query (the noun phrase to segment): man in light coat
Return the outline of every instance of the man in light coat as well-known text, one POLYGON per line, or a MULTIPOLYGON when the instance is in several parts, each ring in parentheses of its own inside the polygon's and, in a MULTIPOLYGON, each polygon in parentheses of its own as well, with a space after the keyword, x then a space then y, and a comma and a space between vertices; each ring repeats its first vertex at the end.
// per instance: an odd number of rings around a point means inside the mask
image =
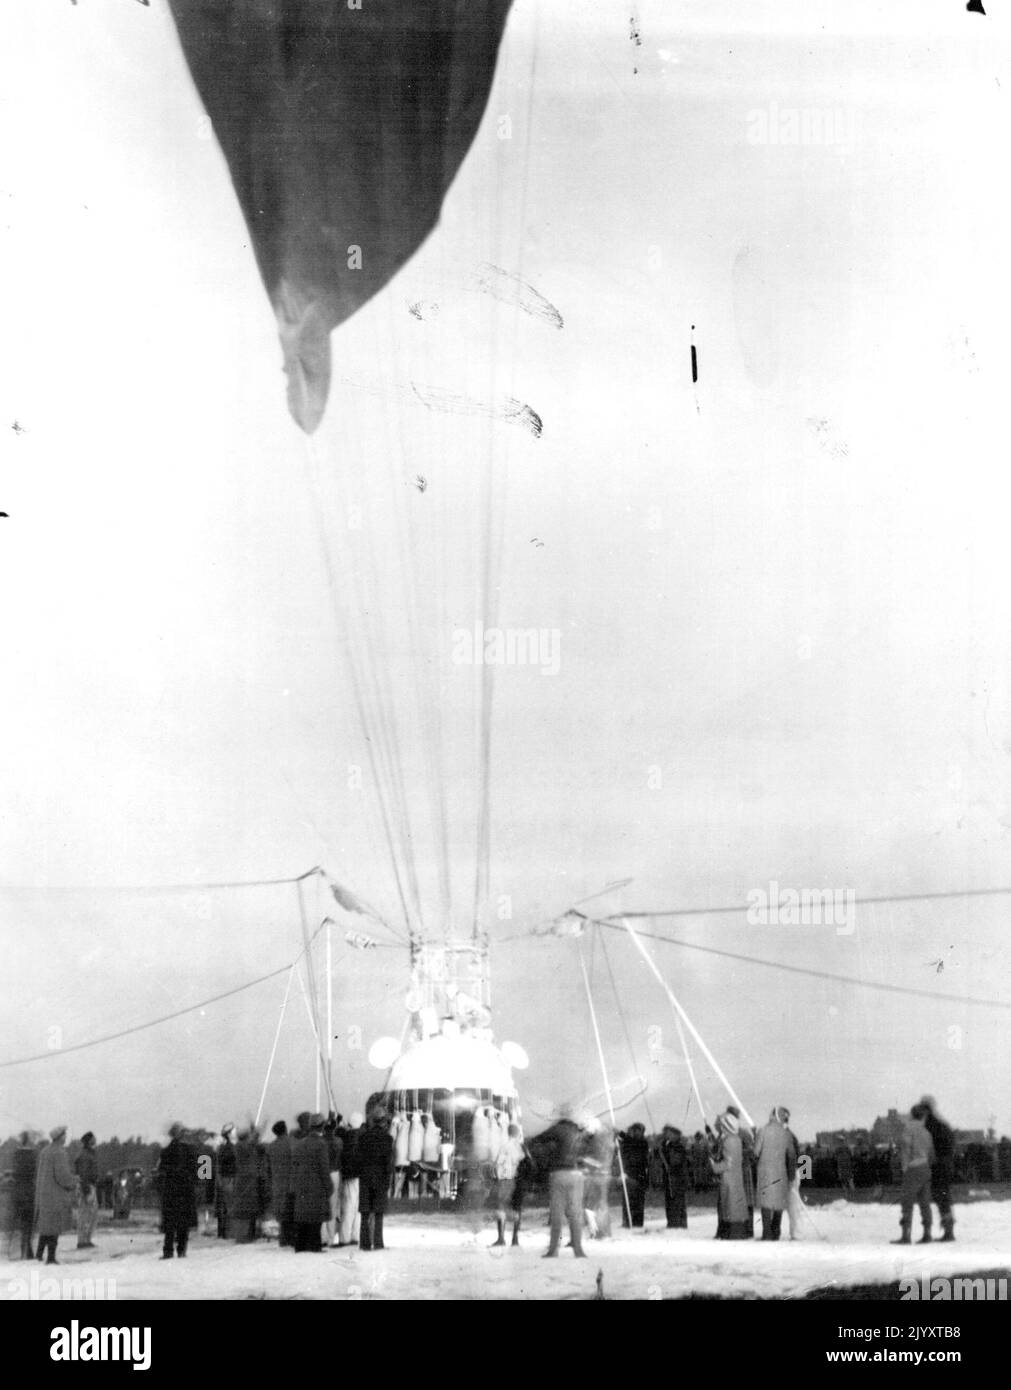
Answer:
POLYGON ((585 1148, 585 1136, 572 1117, 568 1107, 563 1107, 558 1121, 540 1137, 545 1154, 545 1165, 549 1173, 550 1230, 549 1245, 544 1258, 557 1257, 564 1223, 568 1222, 574 1258, 585 1258, 582 1242, 584 1196, 584 1173, 581 1164, 585 1148))
POLYGON ((719 1179, 717 1206, 718 1225, 716 1239, 751 1239, 753 1234, 753 1219, 745 1182, 745 1154, 737 1116, 729 1109, 717 1118, 717 1135, 709 1131, 713 1146, 710 1161, 712 1169, 719 1179))
POLYGON ((342 1132, 340 1207, 339 1234, 339 1246, 358 1245, 360 1232, 359 1198, 360 1192, 360 1169, 358 1155, 358 1147, 363 1125, 363 1115, 355 1111, 350 1117, 348 1125, 342 1132))
POLYGON ((614 1132, 596 1116, 590 1116, 586 1123, 585 1152, 583 1161, 586 1172, 584 1180, 584 1198, 587 1230, 591 1239, 610 1239, 612 1234, 609 1199, 616 1148, 614 1132))
MULTIPOLYGON (((505 1227, 509 1211, 513 1209, 513 1202, 517 1172, 525 1154, 521 1127, 515 1123, 509 1123, 506 1138, 502 1143, 493 1165, 494 1176, 488 1200, 489 1208, 494 1211, 497 1228, 496 1246, 505 1246, 505 1227)), ((518 1245, 519 1215, 514 1215, 513 1244, 518 1245)))
POLYGON ((77 1184, 65 1146, 66 1126, 58 1126, 50 1132, 51 1142, 39 1154, 36 1184, 36 1218, 39 1234, 37 1260, 45 1259, 47 1264, 57 1264, 56 1251, 59 1234, 73 1229, 73 1208, 77 1184))
POLYGON ((768 1122, 758 1133, 755 1145, 755 1154, 758 1162, 757 1177, 758 1198, 762 1219, 762 1240, 776 1241, 780 1239, 782 1216, 788 1205, 790 1186, 796 1173, 797 1157, 795 1141, 787 1126, 791 1114, 786 1107, 780 1106, 773 1109, 768 1122))
POLYGON ((326 1224, 325 1240, 328 1246, 335 1247, 340 1245, 339 1226, 341 1175, 341 1156, 343 1144, 340 1129, 341 1116, 331 1112, 324 1129, 324 1137, 327 1145, 331 1187, 329 1202, 329 1218, 326 1224))
POLYGON ((904 1126, 899 1152, 902 1166, 901 1215, 901 1235, 895 1244, 910 1244, 914 1204, 919 1206, 923 1228, 920 1243, 929 1243, 931 1239, 931 1165, 935 1157, 933 1142, 924 1122, 928 1110, 921 1103, 913 1106, 904 1126))

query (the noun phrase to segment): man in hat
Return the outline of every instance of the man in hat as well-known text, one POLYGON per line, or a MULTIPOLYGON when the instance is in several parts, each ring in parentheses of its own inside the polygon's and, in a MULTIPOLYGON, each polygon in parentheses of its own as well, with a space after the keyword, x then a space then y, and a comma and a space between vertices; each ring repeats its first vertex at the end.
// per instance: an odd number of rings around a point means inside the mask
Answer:
POLYGON ((321 1114, 299 1116, 300 1123, 304 1117, 308 1124, 308 1133, 293 1147, 292 1164, 294 1242, 294 1253, 322 1252, 321 1229, 329 1214, 329 1199, 332 1188, 330 1177, 327 1146, 323 1135, 324 1119, 321 1114))
POLYGON ((717 1118, 717 1135, 707 1128, 713 1142, 713 1151, 710 1161, 712 1169, 719 1179, 717 1206, 718 1223, 716 1238, 732 1240, 753 1238, 753 1214, 749 1204, 745 1182, 745 1166, 746 1158, 737 1115, 728 1107, 728 1111, 717 1118))
POLYGON ((666 1220, 668 1229, 687 1229, 687 1212, 686 1199, 689 1175, 689 1159, 682 1132, 673 1125, 664 1125, 659 1151, 663 1175, 666 1220))
POLYGON ((954 1242, 954 1220, 952 1208, 951 1186, 954 1180, 955 1142, 953 1129, 940 1117, 935 1099, 931 1096, 924 1096, 919 1103, 924 1112, 924 1124, 933 1142, 934 1158, 931 1168, 931 1188, 933 1201, 937 1205, 943 1233, 942 1242, 954 1242))
POLYGON ((784 1105, 772 1109, 768 1122, 757 1135, 756 1142, 758 1204, 761 1210, 763 1240, 776 1241, 780 1239, 783 1212, 788 1208, 790 1188, 797 1166, 797 1154, 793 1137, 787 1126, 790 1116, 789 1110, 784 1105))
POLYGON ((757 1160, 754 1149, 755 1143, 755 1135, 750 1123, 744 1119, 738 1106, 731 1104, 726 1107, 726 1114, 735 1120, 742 1148, 742 1174, 748 1211, 749 1229, 749 1239, 754 1235, 754 1209, 756 1202, 756 1184, 757 1160))
POLYGON ((260 1181, 259 1135, 254 1126, 247 1126, 238 1132, 235 1148, 236 1170, 231 1212, 232 1219, 231 1236, 239 1243, 252 1243, 257 1239, 258 1220, 261 1214, 260 1181))
POLYGON ((39 1233, 37 1260, 45 1259, 47 1264, 57 1264, 56 1253, 59 1235, 72 1228, 74 1198, 77 1184, 65 1146, 67 1127, 61 1124, 50 1132, 50 1144, 43 1149, 39 1157, 36 1184, 36 1214, 39 1233))
POLYGON ((339 1241, 340 1246, 358 1245, 360 1226, 359 1204, 360 1194, 360 1167, 358 1155, 358 1148, 364 1118, 360 1112, 351 1113, 347 1127, 342 1130, 342 1149, 340 1158, 341 1178, 339 1241))
POLYGON ((230 1232, 230 1223, 233 1213, 235 1183, 237 1164, 234 1140, 235 1126, 229 1122, 222 1126, 221 1134, 222 1142, 217 1155, 217 1169, 215 1177, 215 1201, 217 1220, 217 1239, 228 1239, 230 1232))
POLYGON ((619 1134, 619 1145, 624 1179, 622 1195, 623 1203, 622 1226, 628 1228, 644 1228, 645 1202, 649 1184, 649 1169, 650 1153, 644 1124, 637 1122, 629 1126, 627 1132, 619 1134))
POLYGON ((385 1250, 383 1229, 384 1215, 387 1209, 394 1158, 394 1147, 386 1111, 378 1106, 369 1117, 368 1123, 359 1136, 357 1155, 359 1170, 359 1203, 361 1219, 360 1251, 385 1250))
POLYGON ((582 1238, 584 1218, 584 1172, 582 1164, 585 1148, 585 1135, 573 1118, 571 1106, 561 1106, 559 1120, 539 1137, 544 1166, 549 1174, 549 1246, 543 1258, 553 1258, 558 1256, 563 1224, 568 1223, 574 1257, 583 1259, 582 1238))
POLYGON ((77 1249, 94 1248, 92 1237, 97 1217, 97 1194, 98 1168, 95 1150, 96 1140, 93 1132, 89 1131, 82 1136, 81 1142, 82 1148, 75 1161, 74 1168, 79 1184, 79 1198, 77 1220, 77 1249))
POLYGON ((186 1132, 183 1125, 177 1122, 171 1125, 168 1132, 170 1141, 160 1154, 155 1179, 161 1200, 163 1243, 162 1259, 171 1259, 174 1253, 180 1258, 186 1257, 189 1231, 198 1226, 197 1203, 196 1199, 198 1176, 197 1155, 192 1145, 185 1140, 186 1132))
POLYGON ((293 1245, 293 1224, 292 1155, 293 1143, 284 1120, 279 1120, 271 1127, 275 1138, 268 1150, 268 1159, 272 1210, 279 1226, 279 1247, 289 1247, 293 1245))
POLYGON ((920 1243, 929 1243, 931 1239, 931 1166, 934 1156, 933 1141, 925 1126, 926 1108, 919 1103, 913 1106, 904 1124, 899 1150, 902 1168, 901 1213, 901 1237, 891 1243, 910 1245, 914 1206, 919 1206, 923 1229, 920 1243))

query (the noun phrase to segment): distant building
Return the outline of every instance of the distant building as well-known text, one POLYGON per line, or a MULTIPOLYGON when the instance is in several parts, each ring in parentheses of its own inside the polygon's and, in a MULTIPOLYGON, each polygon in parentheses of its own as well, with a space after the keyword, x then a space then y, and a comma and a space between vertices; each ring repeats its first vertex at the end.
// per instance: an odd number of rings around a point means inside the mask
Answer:
MULTIPOLYGON (((907 1116, 890 1108, 886 1116, 877 1118, 870 1130, 861 1128, 840 1129, 816 1132, 816 1147, 826 1150, 834 1150, 844 1145, 852 1149, 864 1146, 899 1144, 907 1116)), ((961 1148, 969 1144, 983 1144, 992 1143, 987 1133, 980 1129, 954 1131, 955 1142, 961 1148)))
POLYGON ((817 1132, 816 1143, 819 1148, 834 1149, 844 1145, 852 1149, 858 1147, 870 1144, 872 1140, 870 1131, 864 1128, 853 1128, 849 1129, 817 1132))
POLYGON ((885 1117, 876 1118, 870 1132, 871 1143, 875 1145, 883 1145, 898 1144, 902 1136, 906 1116, 900 1114, 896 1109, 891 1108, 885 1117))

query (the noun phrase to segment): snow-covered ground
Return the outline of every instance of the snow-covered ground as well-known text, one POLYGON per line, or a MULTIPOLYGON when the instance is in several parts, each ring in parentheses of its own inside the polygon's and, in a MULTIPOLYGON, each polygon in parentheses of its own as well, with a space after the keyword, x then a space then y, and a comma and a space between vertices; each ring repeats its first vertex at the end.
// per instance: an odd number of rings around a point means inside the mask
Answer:
POLYGON ((807 1210, 803 1240, 777 1243, 714 1241, 715 1213, 711 1210, 690 1210, 688 1231, 666 1231, 662 1218, 648 1213, 645 1232, 630 1233, 617 1227, 611 1241, 587 1241, 588 1259, 579 1261, 564 1247, 557 1260, 542 1260, 548 1237, 542 1210, 525 1215, 520 1249, 491 1247, 494 1234, 488 1223, 476 1230, 446 1215, 391 1214, 386 1218, 386 1252, 362 1253, 355 1247, 299 1256, 266 1240, 247 1246, 194 1235, 186 1260, 163 1261, 153 1216, 141 1215, 127 1229, 99 1226, 95 1251, 76 1251, 74 1235, 62 1236, 59 1268, 0 1258, 0 1298, 217 1299, 584 1299, 593 1297, 600 1271, 604 1296, 616 1299, 675 1298, 690 1294, 731 1297, 795 1297, 817 1288, 889 1283, 906 1277, 939 1276, 999 1269, 1011 1277, 1011 1202, 979 1200, 956 1208, 956 1242, 899 1248, 888 1243, 899 1233, 897 1206, 840 1201, 807 1210))

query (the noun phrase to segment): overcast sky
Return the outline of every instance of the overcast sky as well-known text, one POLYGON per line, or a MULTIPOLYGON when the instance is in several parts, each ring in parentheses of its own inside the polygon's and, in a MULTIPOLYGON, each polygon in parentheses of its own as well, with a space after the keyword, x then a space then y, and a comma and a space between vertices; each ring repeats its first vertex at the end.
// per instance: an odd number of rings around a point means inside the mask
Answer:
MULTIPOLYGON (((516 0, 485 121, 428 243, 381 296, 333 335, 335 388, 311 454, 287 414, 275 326, 234 197, 161 0, 35 0, 0 17, 1 203, 0 586, 3 601, 0 883, 48 891, 1 894, 0 1060, 49 1051, 49 1060, 0 1071, 0 1133, 27 1124, 155 1135, 173 1118, 209 1126, 256 1111, 284 988, 284 975, 178 1021, 76 1054, 61 1050, 227 990, 290 961, 302 944, 293 888, 131 897, 108 887, 291 877, 319 863, 398 923, 398 903, 374 798, 348 771, 367 764, 346 662, 348 636, 390 690, 429 926, 441 922, 425 828, 445 789, 456 929, 466 929, 473 871, 475 670, 452 663, 453 632, 478 617, 483 487, 492 483, 500 625, 558 633, 559 670, 506 666, 495 677, 491 877, 495 1029, 531 1054, 520 1092, 531 1114, 601 1089, 575 944, 522 933, 615 879, 634 883, 600 902, 610 911, 735 905, 765 886, 851 890, 859 897, 1011 886, 1011 548, 1007 547, 1008 201, 1000 196, 1011 74, 1001 5, 974 17, 959 3, 594 3, 516 0), (480 290, 481 266, 533 286, 565 320, 562 329, 480 290), (541 438, 512 422, 432 406, 511 396, 543 419, 541 438), (335 614, 320 535, 327 543, 350 618, 335 614)), ((854 933, 704 914, 651 924, 689 944, 952 998, 882 992, 653 942, 657 962, 751 1111, 790 1104, 799 1132, 871 1119, 930 1090, 959 1125, 1010 1130, 1008 897, 857 906, 854 933)), ((599 945, 585 943, 613 1081, 650 1088, 621 1118, 684 1119, 690 1087, 666 1000, 627 940, 607 934, 622 1020, 599 945)), ((406 952, 337 953, 338 1099, 354 1109, 381 1079, 350 1041, 401 1032, 406 952)), ((265 1112, 290 1115, 313 1099, 312 1042, 297 992, 283 1027, 265 1112)), ((707 1106, 726 1099, 703 1064, 707 1106)))

